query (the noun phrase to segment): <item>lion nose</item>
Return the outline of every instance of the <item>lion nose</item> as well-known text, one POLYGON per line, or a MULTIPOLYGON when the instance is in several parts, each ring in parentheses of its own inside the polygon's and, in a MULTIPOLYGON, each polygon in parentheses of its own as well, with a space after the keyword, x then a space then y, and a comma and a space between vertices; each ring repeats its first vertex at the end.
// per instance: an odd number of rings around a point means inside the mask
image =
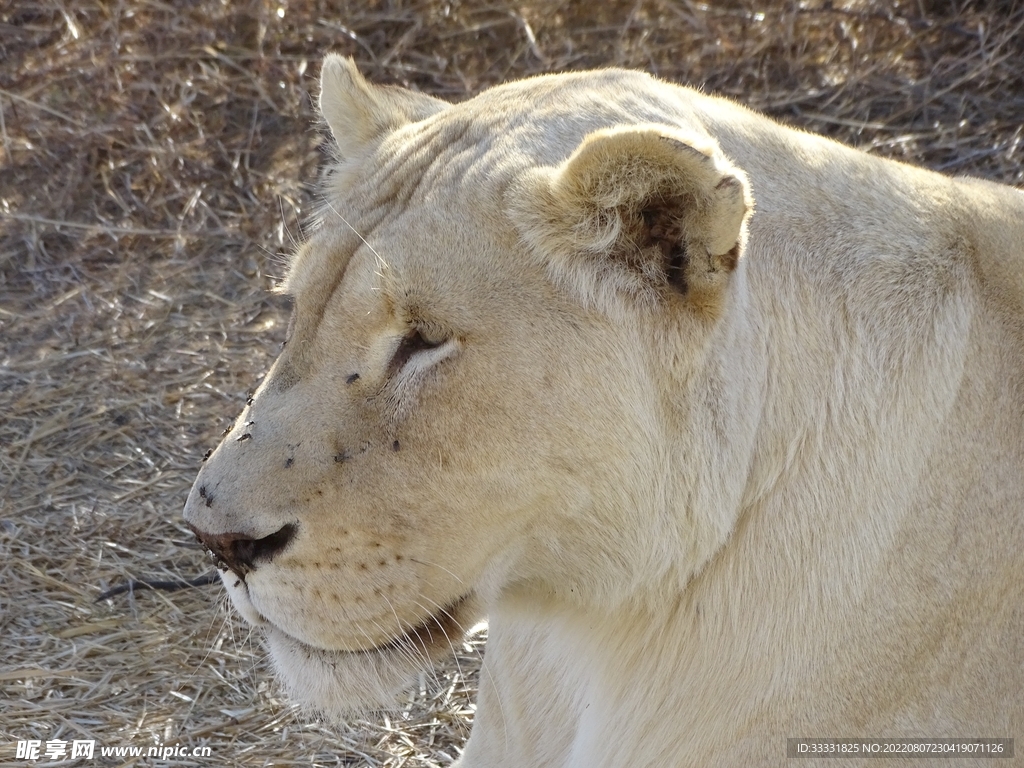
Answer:
POLYGON ((270 535, 257 539, 242 533, 209 534, 193 526, 189 525, 200 544, 212 554, 217 561, 241 577, 256 568, 257 562, 268 562, 283 551, 294 537, 296 525, 289 523, 270 535))

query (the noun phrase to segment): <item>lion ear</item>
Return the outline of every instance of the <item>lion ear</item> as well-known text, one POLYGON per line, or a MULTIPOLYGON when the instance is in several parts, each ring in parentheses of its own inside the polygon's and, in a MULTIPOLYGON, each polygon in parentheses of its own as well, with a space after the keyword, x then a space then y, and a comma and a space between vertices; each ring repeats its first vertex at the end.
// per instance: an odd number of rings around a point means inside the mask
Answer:
POLYGON ((449 106, 447 102, 402 88, 372 85, 361 75, 352 59, 333 54, 325 58, 321 72, 321 86, 319 109, 331 130, 343 158, 358 154, 367 144, 406 124, 419 121, 449 106))
POLYGON ((745 239, 745 224, 753 203, 744 173, 731 165, 712 142, 684 134, 673 127, 652 125, 602 129, 588 135, 566 161, 557 168, 539 169, 518 190, 514 217, 526 242, 545 254, 557 279, 596 301, 610 293, 652 296, 681 295, 702 306, 717 306, 731 272, 736 268, 745 239))

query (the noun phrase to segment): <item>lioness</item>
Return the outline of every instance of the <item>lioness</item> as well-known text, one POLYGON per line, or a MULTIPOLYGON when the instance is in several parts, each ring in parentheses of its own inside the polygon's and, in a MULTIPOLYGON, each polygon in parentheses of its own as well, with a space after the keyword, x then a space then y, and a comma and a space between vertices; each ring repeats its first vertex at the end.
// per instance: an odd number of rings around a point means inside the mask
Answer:
MULTIPOLYGON (((635 72, 613 70, 539 77, 494 88, 457 106, 404 89, 371 85, 344 59, 330 55, 323 64, 320 108, 338 146, 317 228, 295 255, 282 290, 296 301, 287 345, 229 434, 202 468, 184 510, 187 521, 225 566, 224 583, 239 613, 264 631, 279 674, 297 699, 334 715, 387 703, 417 670, 448 653, 465 628, 488 616, 489 637, 476 716, 461 768, 735 766, 783 765, 789 737, 1015 737, 1024 727, 1024 193, 984 181, 952 178, 877 158, 773 122, 741 106, 635 72)), ((940 758, 928 763, 966 766, 983 760, 940 758)))

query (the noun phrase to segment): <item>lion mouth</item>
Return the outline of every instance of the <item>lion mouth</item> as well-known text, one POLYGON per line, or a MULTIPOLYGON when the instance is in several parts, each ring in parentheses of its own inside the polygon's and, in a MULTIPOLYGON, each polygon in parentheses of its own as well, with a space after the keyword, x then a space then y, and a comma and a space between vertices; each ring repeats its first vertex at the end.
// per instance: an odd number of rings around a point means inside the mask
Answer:
POLYGON ((417 624, 378 644, 355 650, 332 649, 303 641, 270 622, 264 623, 263 630, 273 665, 292 696, 330 718, 342 721, 353 714, 376 708, 387 708, 393 705, 396 697, 417 675, 457 653, 464 637, 482 616, 477 598, 470 591, 417 624))
POLYGON ((461 621, 460 613, 471 597, 467 594, 458 598, 414 626, 376 645, 352 650, 337 650, 316 646, 298 638, 275 624, 271 625, 275 631, 279 632, 309 651, 340 656, 367 655, 384 655, 407 654, 411 652, 434 656, 440 651, 454 651, 454 643, 461 639, 469 629, 461 621))
POLYGON ((468 600, 468 595, 463 595, 422 622, 388 641, 361 652, 388 652, 407 648, 413 646, 424 650, 439 645, 450 647, 453 641, 461 638, 468 629, 457 620, 458 612, 468 600))

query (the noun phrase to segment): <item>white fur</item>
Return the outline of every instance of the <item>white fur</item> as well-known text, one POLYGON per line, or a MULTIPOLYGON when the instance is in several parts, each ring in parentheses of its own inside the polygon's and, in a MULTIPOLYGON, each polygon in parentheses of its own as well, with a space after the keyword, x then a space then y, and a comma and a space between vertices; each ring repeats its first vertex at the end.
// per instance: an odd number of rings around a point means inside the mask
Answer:
POLYGON ((245 615, 266 625, 275 664, 297 698, 334 714, 382 703, 420 667, 445 654, 446 640, 374 651, 448 605, 463 628, 488 615, 490 630, 477 714, 461 768, 586 768, 783 765, 787 736, 1022 736, 1024 713, 1024 195, 993 183, 949 178, 877 158, 778 125, 737 105, 639 74, 613 70, 536 78, 495 88, 458 106, 366 83, 349 61, 327 58, 320 107, 341 147, 319 227, 296 256, 286 287, 297 299, 295 333, 249 408, 196 480, 216 495, 212 507, 192 492, 185 517, 205 532, 265 536, 289 522, 298 526, 295 541, 231 592, 245 615), (417 323, 449 341, 389 373, 389 357, 417 323))

